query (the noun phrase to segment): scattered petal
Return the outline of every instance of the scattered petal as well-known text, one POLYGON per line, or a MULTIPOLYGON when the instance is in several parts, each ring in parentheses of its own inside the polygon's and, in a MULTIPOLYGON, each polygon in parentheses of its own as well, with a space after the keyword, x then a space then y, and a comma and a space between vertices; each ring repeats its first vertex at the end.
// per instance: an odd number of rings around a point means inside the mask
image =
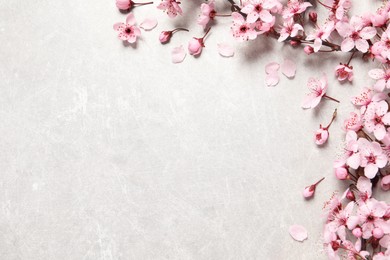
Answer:
POLYGON ((279 70, 280 66, 278 63, 274 62, 272 62, 268 63, 265 67, 265 70, 267 74, 274 74, 279 70))
POLYGON ((233 47, 228 44, 224 43, 219 43, 218 45, 217 43, 219 54, 224 57, 232 57, 234 55, 234 51, 233 47))
POLYGON ((139 27, 147 31, 150 30, 154 29, 157 25, 157 20, 153 18, 146 18, 140 25, 139 27))
POLYGON ((286 58, 281 66, 281 70, 284 75, 289 78, 291 78, 295 76, 296 72, 296 64, 292 61, 286 58))
POLYGON ((171 53, 172 55, 172 62, 175 63, 181 63, 184 59, 186 57, 186 53, 182 45, 181 46, 173 48, 171 53))
POLYGON ((272 74, 267 74, 265 78, 265 82, 268 87, 272 86, 276 86, 279 82, 279 78, 280 79, 278 74, 276 73, 270 73, 272 74))
POLYGON ((301 242, 308 238, 307 230, 302 226, 300 225, 296 225, 296 224, 289 227, 289 232, 293 239, 297 241, 301 242))

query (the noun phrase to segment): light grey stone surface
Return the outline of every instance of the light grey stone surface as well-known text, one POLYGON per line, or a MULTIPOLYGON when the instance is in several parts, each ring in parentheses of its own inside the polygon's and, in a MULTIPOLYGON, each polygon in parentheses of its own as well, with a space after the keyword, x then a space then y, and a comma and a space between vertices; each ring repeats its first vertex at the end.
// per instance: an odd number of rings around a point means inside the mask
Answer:
MULTIPOLYGON (((346 60, 345 56, 307 56, 274 41, 262 38, 255 41, 236 45, 236 57, 229 59, 219 57, 216 44, 223 41, 231 41, 229 34, 229 19, 222 19, 206 41, 206 47, 200 58, 187 57, 183 64, 175 65, 170 62, 170 52, 173 47, 186 43, 191 36, 202 36, 201 28, 192 25, 190 33, 176 34, 169 45, 161 46, 157 39, 160 31, 177 25, 189 26, 188 20, 169 20, 152 6, 135 9, 136 18, 141 21, 149 15, 163 18, 155 31, 144 32, 136 48, 122 46, 111 25, 126 18, 116 10, 112 0, 100 1, 0 0, 0 259, 105 259, 325 259, 321 247, 322 206, 335 190, 342 190, 332 173, 332 161, 340 151, 342 118, 352 109, 348 98, 359 91, 359 85, 339 85, 332 76, 334 65, 346 60), (340 105, 325 101, 315 111, 302 111, 300 104, 306 92, 306 81, 309 76, 319 76, 324 72, 328 73, 330 84, 329 94, 342 100, 340 105), (281 76, 281 82, 275 89, 264 86, 264 65, 271 61, 281 62, 286 57, 293 57, 299 67, 294 81, 281 76), (330 144, 320 149, 313 143, 313 133, 320 123, 326 123, 337 106, 340 114, 331 130, 330 144), (295 223, 304 225, 308 229, 309 239, 301 243, 291 240, 287 228, 295 223), (304 201, 301 195, 302 189, 323 176, 327 179, 320 185, 315 200, 304 201)), ((356 81, 366 81, 366 68, 361 66, 357 68, 356 81)), ((185 8, 193 19, 198 15, 190 1, 185 8)))

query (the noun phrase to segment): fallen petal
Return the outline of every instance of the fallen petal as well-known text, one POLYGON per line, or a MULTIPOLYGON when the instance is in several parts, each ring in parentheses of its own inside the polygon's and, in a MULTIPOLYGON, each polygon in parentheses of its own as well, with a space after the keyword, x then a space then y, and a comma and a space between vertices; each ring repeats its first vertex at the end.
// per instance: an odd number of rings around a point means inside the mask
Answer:
POLYGON ((234 54, 234 48, 231 46, 225 43, 219 43, 218 45, 217 43, 219 54, 224 57, 232 57, 234 54))
POLYGON ((152 18, 147 18, 140 24, 140 28, 141 28, 147 31, 150 30, 154 29, 157 25, 157 20, 152 18))
POLYGON ((296 224, 289 227, 289 232, 293 239, 297 241, 301 242, 308 238, 307 230, 302 226, 300 225, 296 225, 296 224))
POLYGON ((272 63, 268 63, 265 67, 265 71, 267 74, 271 74, 277 72, 279 70, 280 66, 279 64, 275 62, 270 62, 272 63))
POLYGON ((273 73, 266 75, 265 80, 265 82, 268 87, 272 86, 276 86, 279 82, 279 78, 280 79, 278 74, 276 73, 273 73))
POLYGON ((173 48, 171 53, 172 55, 172 62, 175 63, 181 63, 184 59, 186 57, 186 53, 182 45, 181 46, 173 48))
POLYGON ((289 78, 291 78, 295 76, 296 72, 296 64, 292 61, 286 58, 281 66, 281 70, 284 75, 289 78))

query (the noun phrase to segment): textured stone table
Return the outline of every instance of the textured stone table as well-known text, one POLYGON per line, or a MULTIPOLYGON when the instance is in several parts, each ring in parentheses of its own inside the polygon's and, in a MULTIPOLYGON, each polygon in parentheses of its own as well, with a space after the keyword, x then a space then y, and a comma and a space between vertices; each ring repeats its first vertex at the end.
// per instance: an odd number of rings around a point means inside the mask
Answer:
MULTIPOLYGON (((170 52, 173 47, 187 43, 190 36, 201 36, 201 29, 184 19, 172 21, 153 7, 135 9, 135 15, 140 22, 149 15, 163 18, 156 30, 144 33, 136 48, 122 46, 111 25, 126 18, 116 10, 113 0, 102 1, 0 0, 0 213, 0 259, 51 259, 325 259, 321 246, 322 206, 335 190, 344 188, 333 178, 332 161, 341 150, 343 117, 353 110, 349 100, 352 93, 358 93, 360 85, 338 84, 332 75, 334 66, 340 61, 337 56, 308 56, 273 40, 261 38, 251 42, 236 45, 236 55, 231 59, 221 58, 217 52, 217 43, 230 40, 230 19, 221 20, 208 39, 202 56, 198 59, 188 56, 182 64, 171 64, 170 52), (341 99, 341 104, 323 102, 318 110, 305 111, 300 108, 309 76, 319 76, 327 72, 330 83, 329 94, 341 99), (299 66, 294 80, 282 77, 279 86, 270 89, 264 85, 264 65, 272 61, 282 62, 285 57, 293 57, 299 66), (318 150, 313 141, 313 133, 320 123, 326 123, 337 106, 339 111, 328 145, 318 150), (161 46, 157 39, 160 31, 174 26, 190 26, 191 33, 177 33, 169 45, 161 46), (301 243, 292 240, 288 233, 288 227, 295 223, 304 225, 308 229, 309 239, 301 243), (314 201, 303 201, 301 189, 324 176, 325 180, 319 187, 314 201)), ((365 66, 356 67, 356 82, 367 80, 365 66)), ((195 20, 198 11, 193 9, 189 17, 195 20)), ((191 9, 192 1, 184 9, 191 9)))

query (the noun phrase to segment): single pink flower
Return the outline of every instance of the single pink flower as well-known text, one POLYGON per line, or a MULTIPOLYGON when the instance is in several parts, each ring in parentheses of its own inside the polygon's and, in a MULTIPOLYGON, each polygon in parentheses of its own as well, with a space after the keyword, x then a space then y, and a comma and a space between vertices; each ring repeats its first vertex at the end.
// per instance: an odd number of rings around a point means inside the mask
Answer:
POLYGON ((326 95, 327 87, 328 89, 328 84, 327 79, 325 74, 320 78, 309 78, 308 85, 308 87, 311 92, 307 95, 302 104, 302 107, 305 109, 313 108, 317 106, 320 102, 323 96, 324 97, 330 99, 336 102, 340 102, 339 101, 326 95))
POLYGON ((202 28, 206 28, 207 24, 217 16, 230 16, 230 14, 225 15, 223 14, 217 14, 216 10, 215 9, 215 2, 216 1, 212 0, 207 3, 202 3, 200 9, 201 7, 201 14, 196 22, 200 25, 204 27, 202 28))
POLYGON ((239 41, 245 41, 249 39, 252 40, 256 38, 257 37, 257 33, 255 30, 255 24, 247 23, 244 18, 240 13, 234 12, 232 14, 233 20, 233 24, 232 28, 233 36, 239 41))
POLYGON ((335 169, 335 174, 337 178, 337 179, 341 180, 345 180, 348 179, 349 175, 348 171, 346 167, 338 167, 336 168, 335 169))
POLYGON ((314 195, 316 188, 317 185, 325 179, 324 177, 320 179, 320 180, 313 184, 309 186, 305 187, 304 192, 303 190, 303 195, 306 199, 310 198, 314 195))
POLYGON ((285 40, 289 37, 294 37, 298 35, 299 31, 304 31, 303 27, 299 24, 294 23, 294 20, 292 19, 289 20, 284 22, 283 25, 283 26, 280 32, 280 36, 278 39, 279 42, 281 42, 285 40))
POLYGON ((353 77, 353 67, 348 65, 349 64, 344 64, 340 63, 335 69, 335 74, 339 81, 343 81, 345 80, 352 81, 353 77))
POLYGON ((354 47, 363 53, 367 52, 369 47, 368 40, 374 37, 377 32, 375 28, 369 26, 365 27, 363 21, 361 17, 353 16, 349 23, 345 22, 340 22, 336 24, 336 28, 338 32, 344 39, 341 44, 341 50, 344 52, 348 52, 354 48, 354 47))
POLYGON ((369 133, 374 133, 375 137, 379 140, 381 140, 385 137, 386 131, 386 126, 390 125, 390 113, 386 112, 388 111, 388 103, 385 101, 382 101, 378 102, 372 102, 368 105, 364 115, 363 117, 364 127, 369 133))
POLYGON ((206 32, 202 38, 197 38, 193 37, 190 41, 188 45, 188 50, 190 54, 191 55, 196 56, 201 54, 203 47, 205 47, 204 43, 204 39, 207 35, 209 33, 211 26, 206 32))
POLYGON ((384 153, 379 143, 375 142, 371 142, 363 138, 358 139, 361 162, 360 166, 364 168, 364 173, 367 178, 371 179, 375 177, 379 169, 386 166, 388 161, 387 157, 384 153))
POLYGON ((323 41, 327 41, 331 33, 334 31, 335 27, 334 22, 330 21, 331 22, 328 22, 324 25, 323 26, 318 28, 314 33, 310 34, 306 37, 306 40, 310 41, 314 40, 313 48, 314 52, 318 52, 322 46, 323 41))
POLYGON ((381 69, 373 69, 368 72, 369 76, 377 81, 374 86, 374 90, 381 92, 386 88, 386 89, 390 89, 390 69, 385 69, 387 70, 381 69))
POLYGON ((306 11, 307 8, 312 6, 313 5, 307 2, 295 1, 288 1, 286 8, 283 10, 282 14, 284 19, 287 19, 292 18, 296 15, 298 15, 306 11))
POLYGON ((180 2, 178 2, 175 0, 162 0, 162 1, 157 7, 157 8, 166 12, 170 18, 174 18, 175 17, 179 14, 182 15, 183 13, 181 7, 179 6, 180 2))
MULTIPOLYGON (((369 239, 373 235, 373 231, 377 228, 383 231, 389 232, 389 224, 384 221, 382 217, 386 214, 387 208, 387 204, 384 202, 379 202, 374 199, 370 199, 365 202, 359 205, 357 214, 358 214, 359 221, 361 225, 363 233, 362 237, 365 239, 369 239)), ((377 233, 381 231, 376 230, 377 233)))
POLYGON ((272 1, 262 0, 250 0, 246 2, 241 10, 241 12, 247 14, 247 22, 250 23, 254 23, 260 18, 262 21, 267 22, 271 22, 273 18, 273 17, 270 12, 270 11, 274 6, 272 1))
POLYGON ((136 26, 135 27, 136 22, 135 18, 132 12, 127 16, 126 20, 126 24, 124 23, 118 23, 114 24, 113 28, 119 33, 118 38, 124 41, 128 41, 130 43, 134 43, 141 34, 141 33, 140 29, 136 26))

